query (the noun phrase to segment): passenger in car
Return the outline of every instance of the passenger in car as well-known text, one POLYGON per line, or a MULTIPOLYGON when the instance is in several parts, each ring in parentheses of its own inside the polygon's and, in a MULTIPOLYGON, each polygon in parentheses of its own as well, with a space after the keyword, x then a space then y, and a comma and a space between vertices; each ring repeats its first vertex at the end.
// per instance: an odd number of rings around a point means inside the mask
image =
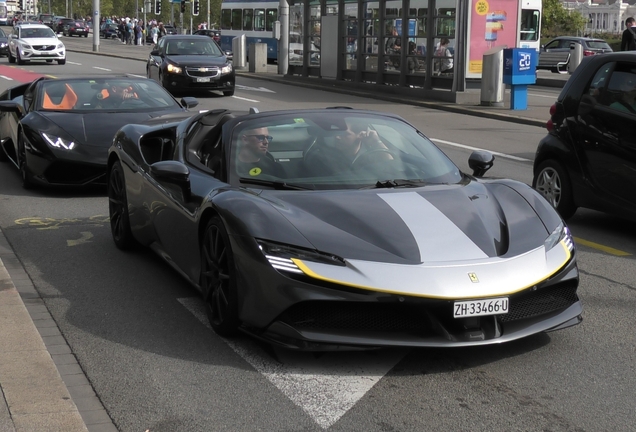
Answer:
POLYGON ((308 153, 305 159, 305 167, 312 176, 318 176, 331 175, 350 171, 355 168, 365 166, 371 163, 375 163, 393 159, 392 155, 375 130, 371 129, 366 122, 359 120, 346 120, 346 129, 338 133, 331 142, 327 141, 318 144, 315 150, 308 153))
POLYGON ((268 127, 261 127, 246 130, 240 135, 238 145, 238 151, 236 159, 236 168, 239 175, 244 176, 257 177, 264 174, 281 178, 285 178, 285 172, 281 165, 277 163, 268 151, 269 143, 274 139, 269 134, 268 127))

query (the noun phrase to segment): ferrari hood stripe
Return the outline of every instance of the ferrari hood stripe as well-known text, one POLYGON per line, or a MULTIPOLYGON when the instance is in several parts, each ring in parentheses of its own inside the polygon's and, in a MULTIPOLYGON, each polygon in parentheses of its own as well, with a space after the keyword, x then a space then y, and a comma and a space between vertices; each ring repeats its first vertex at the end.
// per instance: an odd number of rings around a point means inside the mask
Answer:
POLYGON ((443 213, 422 196, 415 192, 394 193, 378 194, 400 217, 405 223, 411 232, 418 246, 422 262, 459 261, 482 259, 489 257, 472 240, 443 213))

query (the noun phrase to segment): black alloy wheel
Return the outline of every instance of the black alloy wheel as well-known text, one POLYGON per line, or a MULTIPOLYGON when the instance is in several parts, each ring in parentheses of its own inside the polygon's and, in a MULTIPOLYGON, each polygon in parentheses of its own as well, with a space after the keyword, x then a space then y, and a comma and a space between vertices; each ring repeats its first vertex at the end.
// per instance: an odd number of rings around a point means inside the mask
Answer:
POLYGON ((9 63, 15 63, 16 61, 16 59, 11 53, 9 49, 8 54, 8 59, 9 63))
POLYGON ((25 63, 25 61, 21 58, 19 50, 16 50, 16 61, 18 65, 24 65, 25 63))
POLYGON ((548 201, 557 211, 564 220, 566 220, 573 216, 577 208, 574 202, 570 180, 567 172, 560 163, 554 160, 546 160, 540 164, 533 179, 533 188, 543 195, 548 201))
POLYGON ((207 224, 201 240, 201 263, 200 284, 203 294, 208 318, 213 329, 217 334, 223 337, 230 337, 237 334, 239 325, 238 310, 238 297, 235 273, 235 266, 228 235, 220 218, 215 216, 207 224))
POLYGON ((20 173, 22 180, 22 185, 24 189, 30 189, 34 186, 31 173, 29 172, 26 159, 26 151, 24 142, 24 138, 22 132, 19 132, 18 137, 18 165, 20 173))
POLYGON ((111 233, 114 241, 117 247, 122 250, 130 250, 137 244, 132 234, 129 217, 124 173, 120 160, 113 164, 110 171, 108 183, 109 210, 111 233))

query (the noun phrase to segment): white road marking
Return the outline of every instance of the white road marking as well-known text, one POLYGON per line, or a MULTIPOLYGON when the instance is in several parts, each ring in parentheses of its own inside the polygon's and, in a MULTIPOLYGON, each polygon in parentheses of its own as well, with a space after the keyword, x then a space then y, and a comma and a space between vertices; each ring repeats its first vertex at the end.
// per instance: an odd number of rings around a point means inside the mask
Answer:
MULTIPOLYGON (((350 409, 387 373, 409 352, 405 349, 395 349, 367 352, 346 352, 326 353, 316 359, 312 354, 274 348, 280 363, 266 354, 252 339, 246 338, 239 341, 223 339, 232 349, 273 384, 294 403, 305 411, 322 428, 327 429, 337 421, 350 409)), ((199 297, 178 298, 180 303, 207 327, 211 329, 202 301, 199 297)))
MULTIPOLYGON (((469 146, 453 142, 434 138, 429 138, 433 141, 439 143, 470 150, 485 150, 478 148, 469 146)), ((493 151, 487 150, 494 155, 513 160, 517 161, 526 162, 532 162, 532 160, 493 151)))
POLYGON ((249 99, 236 96, 232 96, 232 97, 237 99, 246 101, 251 102, 259 103, 261 101, 249 99))
POLYGON ((105 68, 99 67, 97 67, 93 66, 94 70, 95 69, 106 71, 110 71, 109 72, 113 70, 105 68))
POLYGON ((72 62, 67 60, 68 65, 69 64, 76 65, 83 65, 80 63, 72 62))
POLYGON ((266 88, 262 87, 252 87, 241 85, 235 85, 235 88, 242 90, 254 91, 267 92, 271 93, 275 93, 275 92, 266 88))
POLYGON ((126 75, 133 77, 146 78, 148 78, 144 75, 130 74, 128 74, 126 75))
POLYGON ((539 97, 541 97, 553 99, 556 101, 556 100, 558 96, 556 95, 544 95, 533 93, 528 93, 528 96, 539 97))
POLYGON ((0 75, 0 78, 11 81, 13 80, 12 78, 2 75, 0 75))

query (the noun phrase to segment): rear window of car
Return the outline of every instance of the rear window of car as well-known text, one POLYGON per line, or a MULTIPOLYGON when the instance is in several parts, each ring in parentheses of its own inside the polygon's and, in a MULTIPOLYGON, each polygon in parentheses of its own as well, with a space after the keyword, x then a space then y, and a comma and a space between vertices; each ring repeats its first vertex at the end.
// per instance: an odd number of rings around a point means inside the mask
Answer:
POLYGON ((611 48, 608 43, 607 43, 604 41, 588 41, 588 46, 593 49, 611 49, 611 48))

